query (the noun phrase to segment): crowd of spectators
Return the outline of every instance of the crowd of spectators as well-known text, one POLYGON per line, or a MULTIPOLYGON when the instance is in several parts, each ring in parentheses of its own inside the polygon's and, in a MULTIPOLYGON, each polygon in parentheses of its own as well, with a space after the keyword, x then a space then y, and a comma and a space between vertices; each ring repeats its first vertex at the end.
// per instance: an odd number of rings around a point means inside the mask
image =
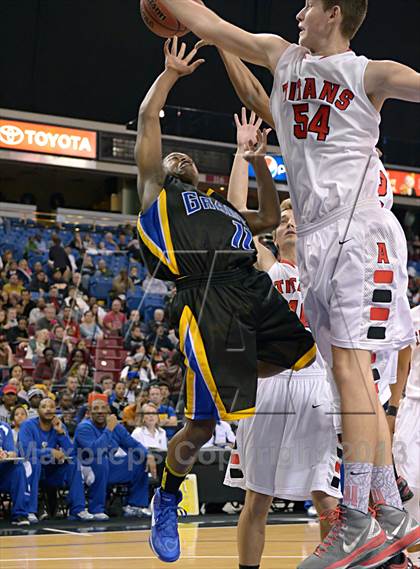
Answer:
MULTIPOLYGON (((173 293, 170 284, 159 281, 148 275, 140 259, 132 227, 121 227, 116 233, 109 231, 92 233, 58 227, 47 232, 40 227, 33 226, 22 243, 22 227, 19 228, 19 245, 15 247, 9 235, 17 235, 16 228, 6 223, 1 234, 0 288, 0 432, 4 434, 10 426, 9 442, 0 441, 0 491, 13 493, 6 483, 4 456, 20 454, 32 463, 31 496, 26 512, 22 512, 22 503, 13 499, 12 518, 23 524, 38 521, 37 485, 41 479, 47 485, 57 486, 65 482, 69 490, 69 515, 83 519, 108 519, 105 510, 105 494, 109 483, 124 482, 129 485, 128 501, 124 510, 125 515, 146 516, 148 501, 146 466, 156 475, 155 467, 146 456, 148 447, 166 451, 168 441, 182 425, 183 403, 180 397, 184 371, 175 331, 168 325, 167 304, 173 293), (125 462, 98 467, 96 459, 85 467, 84 456, 85 446, 98 451, 105 447, 110 456, 125 456, 125 462), (70 456, 78 450, 82 451, 82 479, 70 456), (153 310, 143 311, 144 302, 148 295, 161 299, 153 310), (97 282, 110 284, 102 298, 94 295, 97 282), (143 458, 129 468, 130 454, 134 449, 143 458), (47 454, 52 463, 39 469, 39 458, 47 454), (90 486, 88 504, 85 508, 83 484, 90 486), (31 445, 38 449, 30 459, 28 450, 31 445), (129 302, 130 293, 137 303, 129 302)), ((20 480, 22 464, 16 463, 13 477, 20 480)))

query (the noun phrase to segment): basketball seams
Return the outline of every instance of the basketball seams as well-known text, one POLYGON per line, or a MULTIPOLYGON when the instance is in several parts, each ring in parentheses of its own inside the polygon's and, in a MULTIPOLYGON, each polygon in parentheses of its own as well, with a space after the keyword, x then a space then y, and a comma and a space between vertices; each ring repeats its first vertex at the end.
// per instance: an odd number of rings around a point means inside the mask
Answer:
MULTIPOLYGON (((155 0, 141 0, 141 11, 147 19, 151 20, 155 24, 160 27, 164 30, 169 32, 173 32, 173 35, 181 34, 185 34, 188 30, 183 26, 182 27, 179 21, 169 15, 171 17, 175 20, 176 24, 176 28, 171 25, 167 22, 169 16, 165 13, 165 20, 161 21, 158 17, 151 4, 155 0)), ((155 30, 151 30, 155 33, 158 32, 155 30)), ((147 25, 146 19, 145 21, 146 25, 147 25)))

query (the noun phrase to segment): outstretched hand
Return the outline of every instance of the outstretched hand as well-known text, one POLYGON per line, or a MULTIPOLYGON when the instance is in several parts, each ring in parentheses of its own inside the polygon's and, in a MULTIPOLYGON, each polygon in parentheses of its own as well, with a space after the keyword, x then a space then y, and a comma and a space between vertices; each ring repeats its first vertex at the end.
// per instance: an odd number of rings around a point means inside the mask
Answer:
POLYGON ((260 129, 256 131, 256 143, 251 138, 247 143, 244 148, 244 153, 243 158, 248 162, 253 162, 258 159, 264 158, 267 152, 267 138, 272 129, 264 129, 261 133, 260 129))
POLYGON ((250 142, 255 145, 257 142, 257 133, 262 123, 262 119, 257 117, 253 110, 248 121, 246 108, 242 106, 241 121, 236 113, 234 117, 237 129, 237 145, 243 152, 250 142))
POLYGON ((180 77, 190 75, 200 66, 206 61, 202 58, 191 63, 197 52, 197 48, 194 48, 185 56, 187 45, 183 42, 178 52, 178 37, 175 36, 166 40, 164 47, 165 61, 165 69, 173 71, 180 77))

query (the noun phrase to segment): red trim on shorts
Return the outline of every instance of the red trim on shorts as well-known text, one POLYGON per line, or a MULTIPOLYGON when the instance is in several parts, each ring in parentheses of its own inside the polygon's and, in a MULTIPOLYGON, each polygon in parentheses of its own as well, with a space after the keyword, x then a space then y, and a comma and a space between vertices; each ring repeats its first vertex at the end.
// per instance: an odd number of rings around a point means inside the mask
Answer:
POLYGON ((376 321, 384 321, 388 320, 390 311, 388 308, 382 308, 372 307, 370 310, 370 319, 376 321))
POLYGON ((240 458, 238 454, 236 453, 232 453, 231 458, 231 464, 235 465, 239 465, 240 463, 240 458))
POLYGON ((393 281, 394 275, 394 271, 390 270, 376 270, 374 273, 374 283, 381 284, 391 284, 393 281))
POLYGON ((377 354, 376 353, 372 353, 371 356, 371 364, 374 364, 375 363, 377 358, 377 354))

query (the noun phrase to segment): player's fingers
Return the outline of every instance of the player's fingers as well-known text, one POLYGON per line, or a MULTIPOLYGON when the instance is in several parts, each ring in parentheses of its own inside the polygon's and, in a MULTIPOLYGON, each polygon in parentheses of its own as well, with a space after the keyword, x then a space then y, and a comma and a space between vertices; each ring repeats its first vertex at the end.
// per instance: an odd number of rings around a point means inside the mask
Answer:
POLYGON ((194 49, 198 50, 206 46, 211 45, 213 45, 205 40, 201 39, 195 44, 194 49))
POLYGON ((164 46, 164 52, 165 56, 171 55, 170 54, 170 52, 169 47, 171 42, 171 38, 169 38, 165 41, 164 46))
POLYGON ((259 129, 262 123, 262 119, 260 118, 258 118, 257 122, 255 124, 256 129, 259 129))
POLYGON ((182 42, 180 50, 178 54, 178 57, 181 59, 183 59, 185 54, 186 48, 187 47, 185 42, 182 42))
POLYGON ((192 72, 193 72, 200 66, 204 63, 205 63, 205 59, 201 59, 199 60, 198 60, 193 63, 192 63, 190 67, 192 72))
POLYGON ((243 125, 247 124, 247 117, 246 108, 244 107, 242 107, 242 123, 243 125))
POLYGON ((178 47, 178 38, 177 36, 173 36, 172 41, 172 55, 176 56, 177 55, 178 47))
POLYGON ((270 128, 266 128, 268 129, 264 129, 264 133, 265 131, 267 138, 268 136, 272 131, 274 129, 270 128))
POLYGON ((254 111, 252 111, 250 117, 249 124, 253 126, 254 126, 255 120, 256 119, 256 115, 254 111))
POLYGON ((235 113, 234 116, 235 123, 237 128, 240 128, 241 127, 241 123, 239 119, 239 117, 237 113, 235 113))
POLYGON ((193 59, 197 52, 197 49, 195 48, 193 48, 191 52, 186 56, 184 60, 187 64, 193 59))

